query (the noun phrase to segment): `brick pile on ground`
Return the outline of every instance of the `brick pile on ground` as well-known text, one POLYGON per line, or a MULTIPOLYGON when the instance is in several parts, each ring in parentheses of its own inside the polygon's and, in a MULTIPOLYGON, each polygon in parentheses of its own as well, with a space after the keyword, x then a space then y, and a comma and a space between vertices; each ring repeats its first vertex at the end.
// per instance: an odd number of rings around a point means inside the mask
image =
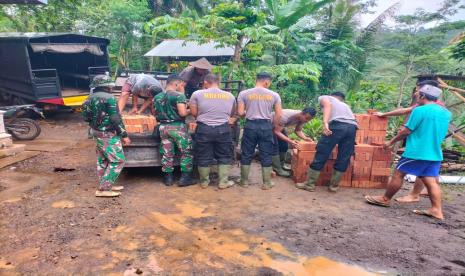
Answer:
POLYGON ((148 132, 152 133, 154 129, 157 124, 156 118, 154 116, 150 115, 123 115, 122 118, 125 126, 128 133, 144 133, 148 132))
MULTIPOLYGON (((351 158, 349 167, 344 175, 340 184, 342 187, 365 188, 385 188, 391 172, 391 163, 392 153, 388 150, 384 150, 383 145, 386 139, 386 132, 388 124, 388 119, 368 114, 356 114, 356 118, 358 123, 359 128, 357 132, 356 140, 355 153, 351 158)), ((301 142, 298 149, 293 149, 291 163, 293 179, 295 183, 301 183, 306 181, 307 177, 307 171, 316 153, 316 142, 301 142)), ((321 172, 317 185, 322 186, 327 185, 331 178, 334 163, 337 156, 337 146, 333 151, 321 172)))

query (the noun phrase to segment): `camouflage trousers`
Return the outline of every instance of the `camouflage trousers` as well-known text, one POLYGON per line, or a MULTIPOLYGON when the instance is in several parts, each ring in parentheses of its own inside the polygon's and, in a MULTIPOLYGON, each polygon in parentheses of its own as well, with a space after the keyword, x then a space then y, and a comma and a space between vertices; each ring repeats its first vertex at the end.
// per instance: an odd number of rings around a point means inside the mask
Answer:
POLYGON ((93 131, 93 135, 96 142, 97 166, 97 175, 99 179, 99 185, 98 189, 101 191, 107 190, 111 190, 112 185, 115 183, 121 172, 124 166, 125 158, 120 137, 112 133, 106 132, 93 131))
POLYGON ((182 172, 191 172, 193 168, 192 140, 188 132, 187 128, 185 124, 177 125, 161 124, 159 128, 161 143, 160 152, 162 156, 162 160, 161 160, 163 172, 173 172, 174 168, 174 159, 176 155, 180 155, 180 166, 182 172))

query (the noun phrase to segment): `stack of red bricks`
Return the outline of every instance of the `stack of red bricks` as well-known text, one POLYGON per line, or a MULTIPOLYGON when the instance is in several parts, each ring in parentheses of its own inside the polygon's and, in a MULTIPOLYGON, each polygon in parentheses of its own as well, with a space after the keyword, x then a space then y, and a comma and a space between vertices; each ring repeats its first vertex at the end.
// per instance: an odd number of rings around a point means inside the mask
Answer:
MULTIPOLYGON (((392 153, 388 150, 383 149, 388 121, 387 119, 368 114, 357 114, 356 116, 359 127, 356 138, 355 154, 351 158, 350 164, 340 184, 343 187, 366 188, 385 188, 389 178, 391 170, 391 161, 392 153)), ((297 183, 301 183, 306 181, 308 168, 314 157, 316 152, 316 143, 310 142, 301 142, 298 149, 293 149, 292 168, 293 180, 297 183)), ((329 183, 332 173, 334 163, 337 156, 337 147, 331 155, 321 172, 317 185, 323 186, 329 183)))
POLYGON ((157 122, 154 116, 148 115, 123 115, 122 118, 125 126, 128 133, 144 133, 148 132, 152 133, 154 129, 157 124, 157 122))
MULTIPOLYGON (((291 165, 292 169, 292 173, 293 179, 295 183, 302 183, 306 181, 307 177, 307 173, 309 166, 313 160, 316 153, 316 142, 301 142, 299 145, 299 149, 294 149, 293 151, 291 165)), ((335 160, 337 156, 337 146, 331 154, 323 169, 321 171, 320 176, 317 182, 317 186, 324 186, 330 181, 335 160)), ((344 187, 351 187, 352 171, 353 161, 353 157, 351 157, 351 161, 349 167, 343 177, 340 185, 344 187)))

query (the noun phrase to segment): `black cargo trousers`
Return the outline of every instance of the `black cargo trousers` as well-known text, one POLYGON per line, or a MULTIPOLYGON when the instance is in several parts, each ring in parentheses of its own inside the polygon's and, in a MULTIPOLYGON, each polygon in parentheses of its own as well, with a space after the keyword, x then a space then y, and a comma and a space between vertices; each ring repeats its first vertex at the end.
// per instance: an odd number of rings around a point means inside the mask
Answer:
POLYGON ((227 123, 216 126, 210 126, 198 121, 195 136, 195 156, 198 167, 208 167, 215 164, 224 165, 228 165, 232 163, 233 157, 233 146, 231 132, 231 126, 227 123), (214 162, 215 159, 217 163, 214 162))
POLYGON ((272 163, 272 157, 274 145, 274 137, 272 129, 272 124, 271 120, 247 120, 244 128, 242 140, 241 145, 241 165, 250 165, 252 161, 255 151, 258 144, 259 154, 260 158, 262 167, 271 167, 272 163))
POLYGON ((336 145, 338 145, 338 149, 337 158, 334 165, 334 170, 341 172, 345 172, 350 164, 350 156, 354 153, 356 132, 357 128, 356 125, 337 121, 331 121, 329 127, 332 132, 331 136, 322 135, 317 144, 316 150, 317 150, 313 161, 310 166, 311 169, 321 171, 325 165, 325 164, 336 145))

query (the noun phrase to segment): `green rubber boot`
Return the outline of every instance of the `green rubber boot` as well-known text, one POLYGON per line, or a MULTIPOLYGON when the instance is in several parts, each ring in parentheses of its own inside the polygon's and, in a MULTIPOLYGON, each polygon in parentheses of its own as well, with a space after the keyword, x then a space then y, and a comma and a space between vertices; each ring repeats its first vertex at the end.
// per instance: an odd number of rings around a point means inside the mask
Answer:
POLYGON ((219 181, 218 188, 221 189, 225 189, 233 186, 234 184, 234 182, 233 181, 229 181, 228 178, 231 165, 218 165, 218 169, 219 181))
POLYGON ((279 155, 276 155, 272 156, 272 167, 275 172, 276 170, 276 174, 283 177, 290 177, 290 172, 286 171, 282 168, 281 163, 280 157, 279 155))
POLYGON ((314 170, 310 168, 309 167, 307 175, 308 179, 307 182, 303 183, 298 183, 296 184, 296 188, 303 189, 311 192, 315 191, 315 189, 316 183, 320 175, 320 171, 314 170))
POLYGON ((262 175, 263 183, 262 188, 263 190, 267 190, 272 188, 274 187, 274 183, 271 181, 272 167, 262 167, 262 175))
POLYGON ((250 165, 241 165, 241 177, 240 186, 245 188, 249 186, 249 179, 248 181, 250 170, 250 165))
POLYGON ((329 186, 328 185, 328 190, 332 192, 336 192, 338 191, 340 182, 344 173, 345 172, 340 172, 336 170, 333 169, 333 171, 329 186))
POLYGON ((200 180, 200 184, 201 188, 205 188, 204 189, 208 187, 210 182, 210 177, 209 179, 210 171, 210 167, 198 167, 199 174, 200 180))
POLYGON ((291 171, 291 154, 289 150, 286 152, 281 152, 280 154, 280 158, 282 166, 284 170, 291 171))

